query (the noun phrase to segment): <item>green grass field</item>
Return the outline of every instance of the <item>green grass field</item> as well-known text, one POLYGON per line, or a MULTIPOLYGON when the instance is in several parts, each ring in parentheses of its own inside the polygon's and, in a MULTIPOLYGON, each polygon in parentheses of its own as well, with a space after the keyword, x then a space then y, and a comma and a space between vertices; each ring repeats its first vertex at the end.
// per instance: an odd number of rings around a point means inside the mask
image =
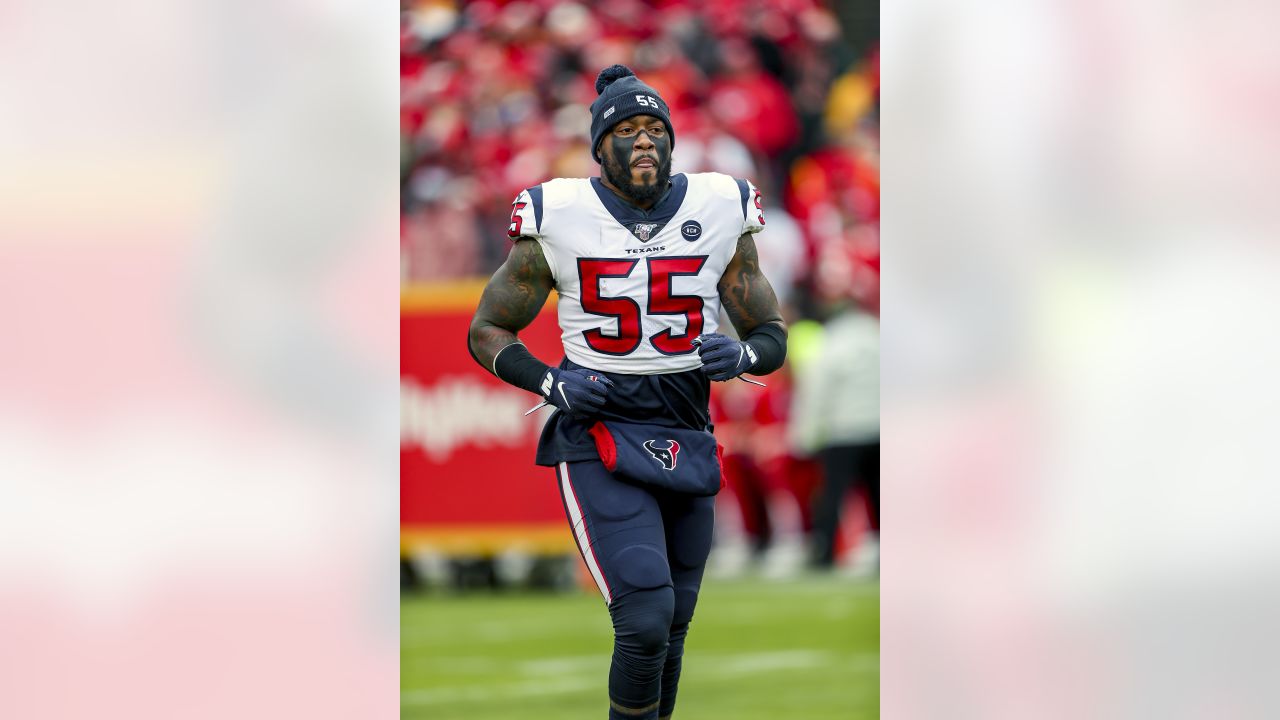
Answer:
MULTIPOLYGON (((757 581, 705 582, 687 644, 676 718, 680 720, 853 720, 879 717, 879 585, 824 576, 783 583, 757 581)), ((599 596, 583 594, 472 594, 453 596, 404 594, 401 600, 401 717, 440 720, 602 720, 607 712, 606 684, 611 650, 611 632, 607 612, 599 596)))

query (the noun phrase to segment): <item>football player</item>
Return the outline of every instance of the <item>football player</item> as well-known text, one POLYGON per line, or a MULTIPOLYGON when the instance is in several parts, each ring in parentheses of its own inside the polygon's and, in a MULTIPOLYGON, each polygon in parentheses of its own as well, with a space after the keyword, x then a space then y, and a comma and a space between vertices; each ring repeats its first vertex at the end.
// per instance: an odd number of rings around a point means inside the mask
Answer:
POLYGON ((670 718, 674 709, 686 634, 693 614, 712 538, 713 502, 722 477, 708 411, 709 382, 771 373, 784 363, 787 337, 775 294, 760 268, 753 235, 764 228, 761 195, 749 181, 715 173, 670 175, 675 132, 666 102, 626 66, 614 65, 599 73, 591 115, 592 156, 602 166, 599 178, 554 179, 523 191, 515 198, 508 234, 514 243, 508 258, 487 283, 469 331, 469 349, 478 363, 503 381, 531 392, 556 409, 543 429, 535 462, 553 468, 574 538, 610 612, 615 638, 608 685, 611 719, 670 718), (554 287, 565 356, 554 368, 531 355, 517 335, 533 321, 554 287), (741 341, 718 333, 722 307, 741 341))

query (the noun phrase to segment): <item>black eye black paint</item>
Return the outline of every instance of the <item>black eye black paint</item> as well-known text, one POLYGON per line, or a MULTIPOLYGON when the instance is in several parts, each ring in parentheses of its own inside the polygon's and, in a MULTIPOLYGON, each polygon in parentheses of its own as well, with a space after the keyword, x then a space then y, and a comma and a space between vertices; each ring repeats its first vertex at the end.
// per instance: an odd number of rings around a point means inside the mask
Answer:
POLYGON ((626 137, 611 134, 608 161, 604 165, 604 170, 609 182, 620 190, 637 206, 646 207, 657 201, 666 191, 669 181, 671 165, 670 140, 666 134, 659 136, 645 132, 654 147, 651 153, 656 156, 656 171, 651 182, 634 182, 631 164, 638 134, 626 137))

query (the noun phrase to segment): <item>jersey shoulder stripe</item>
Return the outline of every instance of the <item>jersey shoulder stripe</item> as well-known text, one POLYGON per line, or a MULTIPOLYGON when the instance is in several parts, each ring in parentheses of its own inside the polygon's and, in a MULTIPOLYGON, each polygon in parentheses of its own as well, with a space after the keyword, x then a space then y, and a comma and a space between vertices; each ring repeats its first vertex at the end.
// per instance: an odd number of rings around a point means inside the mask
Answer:
POLYGON ((587 181, 583 179, 554 179, 522 190, 515 198, 507 237, 514 240, 524 237, 540 239, 545 238, 547 210, 561 208, 575 201, 581 188, 586 186, 587 181))
POLYGON ((743 179, 735 178, 735 181, 739 189, 741 205, 741 210, 744 220, 747 216, 747 206, 750 195, 749 183, 743 179))
POLYGON ((526 189, 534 211, 535 230, 540 233, 541 231, 543 215, 543 189, 541 185, 537 185, 526 189))

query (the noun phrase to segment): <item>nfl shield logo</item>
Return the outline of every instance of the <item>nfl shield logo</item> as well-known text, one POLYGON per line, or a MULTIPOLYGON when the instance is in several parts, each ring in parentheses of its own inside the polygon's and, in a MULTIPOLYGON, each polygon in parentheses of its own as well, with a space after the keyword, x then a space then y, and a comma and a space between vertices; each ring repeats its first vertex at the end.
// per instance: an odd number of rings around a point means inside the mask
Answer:
POLYGON ((633 228, 633 233, 641 242, 645 242, 649 241, 652 233, 657 226, 657 223, 636 223, 633 228))

